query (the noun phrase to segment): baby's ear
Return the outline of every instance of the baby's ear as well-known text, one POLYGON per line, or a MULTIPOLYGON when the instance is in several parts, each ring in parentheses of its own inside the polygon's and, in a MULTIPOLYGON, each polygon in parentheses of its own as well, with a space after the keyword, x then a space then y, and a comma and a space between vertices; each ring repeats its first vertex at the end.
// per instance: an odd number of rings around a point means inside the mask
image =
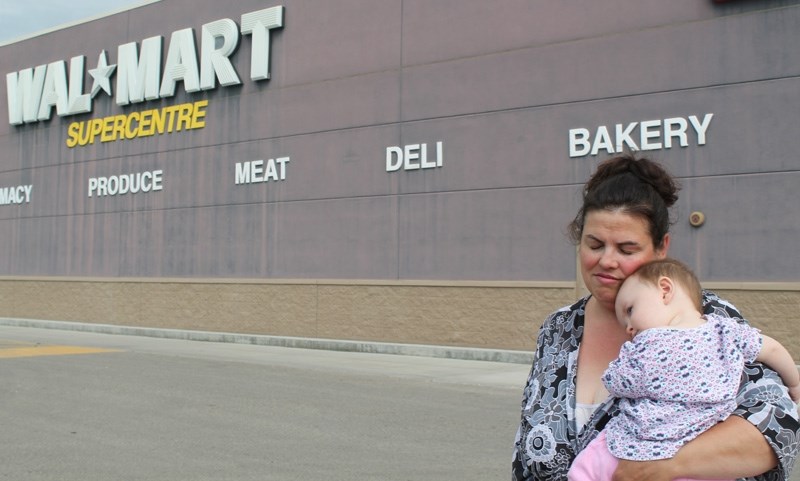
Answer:
POLYGON ((665 276, 661 276, 658 281, 658 287, 661 293, 664 303, 667 304, 671 301, 674 295, 675 291, 675 286, 671 278, 665 276))

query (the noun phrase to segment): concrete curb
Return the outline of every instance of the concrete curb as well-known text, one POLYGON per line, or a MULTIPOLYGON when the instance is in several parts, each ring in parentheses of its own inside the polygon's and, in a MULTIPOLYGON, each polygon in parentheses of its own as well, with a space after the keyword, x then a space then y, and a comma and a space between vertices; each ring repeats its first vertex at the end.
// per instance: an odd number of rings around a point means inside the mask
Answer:
POLYGON ((221 342, 295 348, 414 356, 523 364, 532 364, 533 352, 411 344, 401 344, 376 342, 273 336, 170 329, 150 328, 101 324, 27 319, 0 318, 0 326, 22 327, 65 330, 107 334, 136 336, 209 342, 221 342))

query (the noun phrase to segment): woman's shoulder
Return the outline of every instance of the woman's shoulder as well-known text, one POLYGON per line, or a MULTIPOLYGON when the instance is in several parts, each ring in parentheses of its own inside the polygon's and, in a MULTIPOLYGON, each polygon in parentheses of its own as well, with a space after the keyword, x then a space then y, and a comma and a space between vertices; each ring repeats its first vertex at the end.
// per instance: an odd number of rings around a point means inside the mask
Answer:
POLYGON ((574 324, 583 324, 583 318, 586 311, 586 304, 590 296, 586 296, 579 299, 573 303, 562 307, 552 312, 547 316, 542 324, 542 330, 554 329, 558 326, 562 326, 566 323, 574 324))
POLYGON ((550 313, 546 318, 545 323, 555 322, 559 322, 564 319, 573 317, 577 315, 583 316, 585 311, 586 304, 590 297, 590 295, 577 300, 573 303, 562 307, 550 313))
POLYGON ((703 314, 709 315, 713 315, 726 318, 733 318, 743 323, 743 316, 733 304, 726 300, 719 297, 718 295, 711 291, 703 290, 702 294, 703 314))

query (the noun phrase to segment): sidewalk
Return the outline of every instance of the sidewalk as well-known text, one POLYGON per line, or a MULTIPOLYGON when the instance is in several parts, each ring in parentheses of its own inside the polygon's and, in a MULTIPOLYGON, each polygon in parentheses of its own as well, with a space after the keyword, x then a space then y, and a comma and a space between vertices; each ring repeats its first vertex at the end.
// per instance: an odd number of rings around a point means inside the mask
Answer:
POLYGON ((170 329, 149 328, 88 323, 6 318, 0 318, 0 326, 27 327, 67 330, 108 334, 138 336, 210 342, 221 342, 307 349, 416 356, 440 358, 511 363, 531 365, 533 358, 532 352, 459 347, 375 342, 274 336, 170 329))

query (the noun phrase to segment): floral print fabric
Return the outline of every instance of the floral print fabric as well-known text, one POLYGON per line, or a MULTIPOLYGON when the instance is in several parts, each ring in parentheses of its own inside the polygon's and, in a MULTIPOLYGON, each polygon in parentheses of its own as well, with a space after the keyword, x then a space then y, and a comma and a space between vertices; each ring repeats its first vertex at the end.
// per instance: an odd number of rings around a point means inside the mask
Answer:
POLYGON ((729 318, 706 314, 706 323, 691 329, 660 328, 643 331, 632 340, 624 344, 617 359, 611 362, 602 379, 610 394, 619 399, 619 414, 610 420, 606 428, 608 450, 618 459, 641 461, 671 458, 685 444, 730 415, 736 407, 736 398, 744 363, 754 361, 760 352, 762 341, 758 330, 729 318))
MULTIPOLYGON (((575 422, 575 378, 577 367, 577 355, 583 332, 586 297, 549 315, 540 330, 531 371, 523 393, 521 422, 516 435, 512 463, 512 481, 566 481, 569 468, 576 455, 593 439, 618 412, 618 404, 614 398, 607 399, 594 413, 584 428, 578 432, 575 422)), ((779 466, 765 474, 747 480, 757 481, 776 481, 788 479, 797 453, 800 430, 796 409, 776 373, 758 363, 747 363, 737 397, 737 407, 733 414, 748 420, 762 432, 779 458, 779 466)), ((742 316, 733 306, 707 291, 704 295, 704 313, 728 317, 743 323, 742 316)))

